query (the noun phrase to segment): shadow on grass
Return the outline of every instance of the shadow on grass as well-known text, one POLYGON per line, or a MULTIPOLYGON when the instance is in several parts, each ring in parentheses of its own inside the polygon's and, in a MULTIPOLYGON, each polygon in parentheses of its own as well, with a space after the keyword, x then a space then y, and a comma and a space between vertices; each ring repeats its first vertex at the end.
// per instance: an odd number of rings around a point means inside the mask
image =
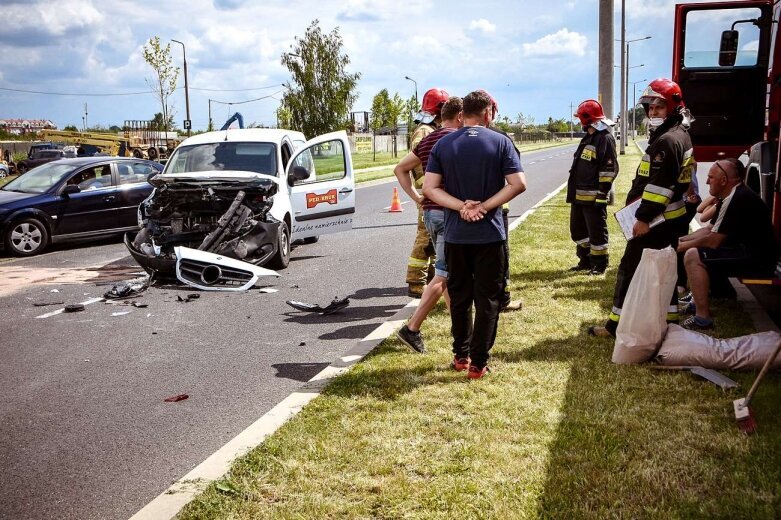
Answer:
POLYGON ((761 389, 755 402, 754 412, 760 429, 758 434, 747 438, 737 428, 733 415, 732 400, 744 395, 755 374, 729 374, 742 383, 742 390, 725 393, 713 385, 683 372, 658 372, 635 366, 622 366, 609 363, 613 340, 578 336, 540 342, 527 349, 515 352, 497 351, 493 357, 506 363, 567 362, 571 367, 562 403, 551 406, 559 409, 555 437, 550 446, 544 487, 538 501, 538 516, 544 518, 777 518, 781 509, 781 417, 776 411, 781 398, 780 375, 774 374, 761 389))

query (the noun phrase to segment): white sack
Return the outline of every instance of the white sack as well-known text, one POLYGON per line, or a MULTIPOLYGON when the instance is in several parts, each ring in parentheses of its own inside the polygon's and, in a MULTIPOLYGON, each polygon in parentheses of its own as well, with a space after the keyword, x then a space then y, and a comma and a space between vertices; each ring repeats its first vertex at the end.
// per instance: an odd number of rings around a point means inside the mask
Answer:
POLYGON ((666 321, 671 299, 677 280, 676 252, 670 247, 661 250, 649 249, 643 250, 641 260, 629 286, 624 302, 616 334, 616 339, 612 359, 613 363, 624 364, 640 363, 651 359, 661 344, 667 328, 666 321))
MULTIPOLYGON (((656 361, 663 365, 672 366, 698 366, 719 370, 759 370, 771 355, 781 339, 781 334, 775 331, 764 332, 734 338, 718 339, 672 324, 668 328, 666 337, 656 357, 656 361)), ((781 354, 772 365, 770 369, 781 370, 781 354)))

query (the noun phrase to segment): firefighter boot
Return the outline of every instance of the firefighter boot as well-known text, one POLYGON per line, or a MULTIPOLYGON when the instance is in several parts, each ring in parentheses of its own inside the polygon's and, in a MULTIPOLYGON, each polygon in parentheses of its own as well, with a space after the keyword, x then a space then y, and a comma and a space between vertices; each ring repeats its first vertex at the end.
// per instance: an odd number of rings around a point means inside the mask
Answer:
POLYGON ((579 261, 577 265, 570 268, 569 270, 574 272, 579 271, 589 271, 592 267, 590 259, 590 245, 587 243, 583 244, 578 244, 576 247, 576 254, 579 259, 579 261))
POLYGON ((608 264, 608 255, 594 255, 590 255, 591 269, 588 274, 591 275, 600 275, 604 274, 607 268, 608 264))

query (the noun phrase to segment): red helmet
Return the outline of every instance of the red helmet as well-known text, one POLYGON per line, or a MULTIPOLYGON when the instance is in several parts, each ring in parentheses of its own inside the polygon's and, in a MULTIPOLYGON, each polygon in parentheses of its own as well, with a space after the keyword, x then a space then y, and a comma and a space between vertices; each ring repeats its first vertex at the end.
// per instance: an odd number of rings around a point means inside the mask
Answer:
POLYGON ((586 127, 600 120, 606 119, 605 117, 602 105, 597 100, 590 99, 579 104, 576 112, 574 115, 579 118, 582 126, 586 127))
POLYGON ((445 90, 441 89, 432 88, 425 93, 423 97, 421 111, 434 115, 439 115, 444 104, 449 98, 450 96, 445 90))
POLYGON ((682 107, 683 103, 682 92, 678 84, 669 79, 664 78, 660 78, 651 82, 637 101, 644 106, 647 114, 649 105, 664 102, 667 108, 668 115, 673 113, 677 107, 682 107))
POLYGON ((486 95, 491 99, 492 105, 492 120, 496 118, 498 113, 498 104, 493 96, 485 90, 484 89, 480 89, 477 91, 483 93, 486 95))

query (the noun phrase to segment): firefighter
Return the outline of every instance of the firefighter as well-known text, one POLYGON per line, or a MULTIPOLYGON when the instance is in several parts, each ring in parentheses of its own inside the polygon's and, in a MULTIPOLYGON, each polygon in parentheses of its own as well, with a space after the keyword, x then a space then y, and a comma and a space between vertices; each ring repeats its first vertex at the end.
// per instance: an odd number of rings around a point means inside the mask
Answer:
MULTIPOLYGON (((409 288, 408 295, 413 298, 420 298, 431 273, 433 277, 433 268, 435 253, 431 238, 424 225, 422 207, 418 205, 417 233, 408 262, 406 280, 409 288)), ((439 127, 441 109, 449 97, 448 93, 442 89, 432 88, 423 95, 421 110, 415 117, 415 121, 418 125, 413 132, 410 144, 410 150, 414 149, 422 139, 439 127)), ((423 183, 424 171, 419 165, 412 172, 414 187, 420 192, 423 183)))
MULTIPOLYGON (((641 198, 640 204, 635 214, 636 220, 633 229, 633 238, 629 240, 618 269, 612 310, 604 327, 589 327, 589 334, 600 336, 615 336, 625 296, 645 248, 660 249, 670 246, 676 248, 679 238, 687 233, 687 218, 685 198, 693 173, 697 169, 688 128, 692 120, 691 115, 684 105, 680 87, 670 79, 660 78, 650 83, 638 101, 643 105, 649 120, 650 139, 626 200, 627 204, 641 198), (663 217, 662 222, 651 228, 650 223, 659 216, 663 217)), ((678 322, 677 294, 672 291, 667 317, 668 322, 678 322)))
POLYGON ((615 142, 610 121, 606 119, 601 104, 594 100, 586 100, 581 103, 574 115, 578 117, 586 134, 582 139, 575 153, 568 181, 566 201, 571 204, 570 225, 571 238, 576 243, 576 252, 579 262, 570 271, 587 271, 591 275, 599 275, 604 273, 608 264, 608 240, 607 211, 608 195, 618 171, 615 142))

